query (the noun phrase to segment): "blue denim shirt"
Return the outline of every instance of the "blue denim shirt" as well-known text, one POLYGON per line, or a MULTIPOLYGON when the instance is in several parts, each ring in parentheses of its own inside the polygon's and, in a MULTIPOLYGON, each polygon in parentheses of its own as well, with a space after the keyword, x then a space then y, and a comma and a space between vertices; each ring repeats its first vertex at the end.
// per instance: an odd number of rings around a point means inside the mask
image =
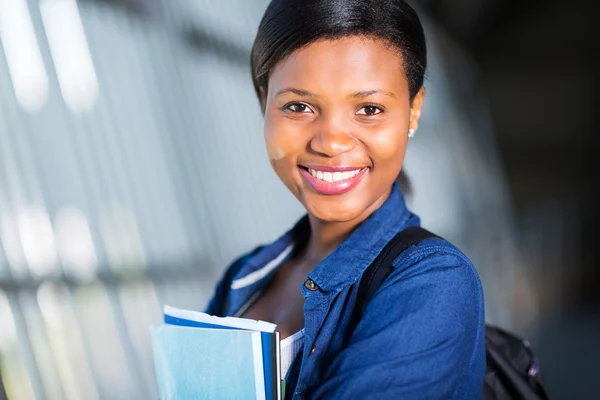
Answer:
MULTIPOLYGON (((484 324, 484 308, 482 288, 477 273, 468 258, 447 241, 438 238, 428 239, 404 252, 393 263, 394 269, 367 306, 353 333, 348 326, 355 305, 360 278, 365 270, 394 235, 405 228, 420 224, 419 218, 408 210, 398 186, 395 184, 387 201, 355 230, 336 250, 314 268, 307 277, 317 285, 300 285, 304 298, 304 348, 297 382, 286 381, 287 386, 293 385, 293 399, 481 399, 485 369, 484 324)), ((233 315, 254 295, 268 285, 277 268, 291 253, 294 244, 308 234, 306 216, 296 226, 270 245, 258 248, 234 262, 220 282, 206 312, 217 315, 233 315)))

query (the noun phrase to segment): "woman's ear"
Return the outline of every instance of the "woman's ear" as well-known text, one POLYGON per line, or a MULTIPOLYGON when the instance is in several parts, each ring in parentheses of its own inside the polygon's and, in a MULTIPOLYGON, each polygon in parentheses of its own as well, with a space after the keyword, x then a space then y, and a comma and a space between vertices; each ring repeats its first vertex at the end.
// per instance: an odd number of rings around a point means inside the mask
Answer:
POLYGON ((421 116, 422 108, 424 100, 425 94, 425 88, 421 86, 421 88, 416 95, 413 100, 411 106, 410 115, 409 128, 416 132, 418 129, 418 123, 421 116))

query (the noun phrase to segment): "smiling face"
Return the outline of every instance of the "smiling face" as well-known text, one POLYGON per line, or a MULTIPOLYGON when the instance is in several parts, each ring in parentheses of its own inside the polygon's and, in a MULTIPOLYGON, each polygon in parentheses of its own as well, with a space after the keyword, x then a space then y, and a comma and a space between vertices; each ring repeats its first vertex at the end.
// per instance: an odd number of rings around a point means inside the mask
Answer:
POLYGON ((340 222, 365 219, 385 202, 403 163, 410 128, 417 130, 424 93, 423 88, 410 103, 408 82, 404 73, 400 53, 383 41, 354 36, 339 39, 317 41, 299 50, 275 66, 270 76, 268 93, 265 99, 265 123, 264 134, 268 153, 273 169, 282 181, 304 206, 310 215, 323 221, 340 222))

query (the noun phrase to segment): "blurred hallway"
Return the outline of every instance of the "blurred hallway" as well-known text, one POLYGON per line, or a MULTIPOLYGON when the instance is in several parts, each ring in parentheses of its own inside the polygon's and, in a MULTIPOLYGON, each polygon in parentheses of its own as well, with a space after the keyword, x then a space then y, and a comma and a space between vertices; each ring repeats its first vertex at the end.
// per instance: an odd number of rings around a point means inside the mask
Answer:
MULTIPOLYGON (((157 397, 147 326, 159 321, 161 304, 201 310, 211 293, 214 282, 232 259, 256 245, 274 239, 304 212, 271 171, 262 140, 262 117, 251 85, 248 58, 255 31, 268 0, 0 0, 0 372, 10 398, 127 399, 157 397)), ((415 0, 426 21, 431 63, 422 127, 410 146, 405 165, 415 190, 409 201, 428 227, 453 241, 473 259, 485 285, 487 318, 532 339, 553 399, 600 398, 594 379, 600 370, 600 348, 594 341, 600 334, 600 275, 598 271, 598 226, 597 107, 599 61, 593 14, 583 0, 568 2, 532 0, 415 0)))

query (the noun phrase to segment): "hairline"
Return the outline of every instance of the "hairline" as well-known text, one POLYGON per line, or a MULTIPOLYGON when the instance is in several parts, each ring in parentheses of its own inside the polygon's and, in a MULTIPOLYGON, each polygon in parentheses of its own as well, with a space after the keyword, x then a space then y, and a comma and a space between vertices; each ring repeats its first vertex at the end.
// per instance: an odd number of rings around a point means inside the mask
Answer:
POLYGON ((339 32, 341 33, 324 35, 308 42, 298 47, 286 54, 280 59, 272 65, 270 69, 253 81, 259 84, 256 88, 258 93, 261 90, 265 91, 262 94, 265 98, 259 98, 262 108, 264 109, 266 97, 268 93, 268 81, 273 70, 279 65, 287 60, 295 54, 311 45, 319 42, 332 41, 338 41, 346 38, 355 37, 362 39, 366 41, 378 42, 384 45, 384 47, 394 52, 398 56, 400 63, 400 69, 408 80, 408 75, 406 69, 404 50, 397 44, 386 38, 385 38, 378 34, 369 32, 339 32), (260 84, 264 82, 264 86, 260 84))

